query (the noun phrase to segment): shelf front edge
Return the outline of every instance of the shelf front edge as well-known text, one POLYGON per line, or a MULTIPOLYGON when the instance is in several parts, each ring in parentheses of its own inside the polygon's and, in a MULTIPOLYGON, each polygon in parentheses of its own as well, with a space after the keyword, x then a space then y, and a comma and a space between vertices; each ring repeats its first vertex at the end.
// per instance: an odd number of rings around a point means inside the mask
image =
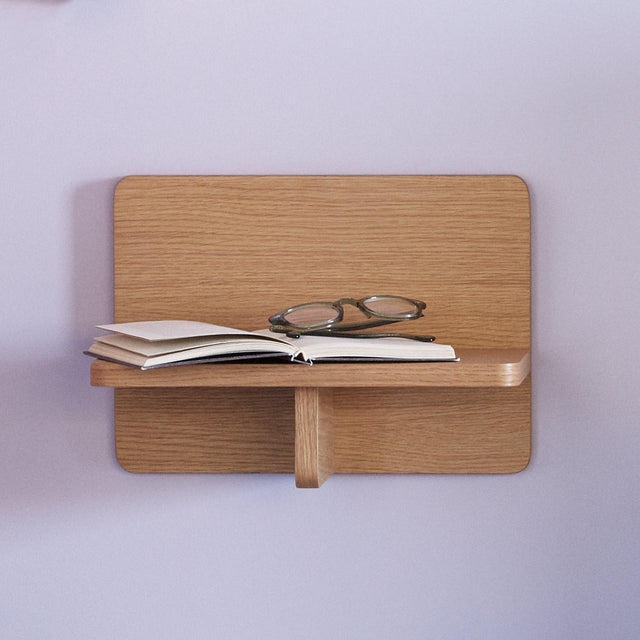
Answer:
POLYGON ((124 388, 163 387, 401 387, 508 387, 520 385, 531 372, 531 358, 528 349, 460 349, 460 362, 317 363, 312 366, 285 363, 280 364, 249 363, 184 365, 144 370, 95 359, 91 366, 91 385, 124 388))

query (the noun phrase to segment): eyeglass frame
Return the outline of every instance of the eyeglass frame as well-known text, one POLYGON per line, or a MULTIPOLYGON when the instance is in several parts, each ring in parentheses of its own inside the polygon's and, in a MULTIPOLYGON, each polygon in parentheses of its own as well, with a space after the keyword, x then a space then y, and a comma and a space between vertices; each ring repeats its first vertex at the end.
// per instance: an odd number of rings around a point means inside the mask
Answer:
POLYGON ((435 336, 425 336, 390 333, 367 333, 353 334, 352 331, 376 327, 419 318, 424 316, 423 312, 426 308, 426 302, 401 296, 387 295, 375 295, 356 299, 350 297, 342 298, 334 302, 325 301, 304 303, 290 307, 281 312, 270 317, 271 331, 279 333, 285 333, 289 337, 297 338, 301 335, 319 335, 341 337, 373 338, 384 337, 402 337, 422 341, 430 342, 435 340, 435 336), (313 325, 302 326, 287 320, 285 316, 293 311, 316 305, 325 305, 334 309, 337 313, 336 317, 313 325), (374 311, 366 306, 366 301, 389 298, 406 301, 414 305, 415 311, 398 314, 386 314, 374 311), (351 323, 337 327, 333 326, 342 322, 344 315, 344 304, 356 307, 369 318, 377 318, 365 322, 351 323))

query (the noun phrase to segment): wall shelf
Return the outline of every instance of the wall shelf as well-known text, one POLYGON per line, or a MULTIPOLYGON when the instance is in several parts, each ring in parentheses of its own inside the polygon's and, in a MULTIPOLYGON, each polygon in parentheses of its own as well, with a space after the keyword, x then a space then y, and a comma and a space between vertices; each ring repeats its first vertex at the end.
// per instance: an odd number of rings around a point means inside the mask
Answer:
POLYGON ((98 386, 130 388, 151 387, 376 387, 507 387, 520 385, 530 372, 530 353, 523 349, 458 349, 459 362, 347 363, 318 363, 313 366, 282 364, 243 363, 208 365, 186 365, 153 369, 144 371, 134 368, 99 360, 93 362, 91 372, 91 384, 98 386))
POLYGON ((526 185, 515 176, 129 176, 117 185, 114 201, 115 322, 175 318, 184 318, 249 329, 262 328, 268 315, 297 302, 390 292, 427 300, 426 318, 411 325, 455 346, 460 363, 317 363, 313 365, 246 363, 176 366, 145 371, 97 360, 91 364, 91 384, 115 388, 116 449, 121 466, 135 472, 294 473, 298 487, 320 486, 331 473, 513 473, 527 466, 531 447, 530 272, 529 200, 526 185))

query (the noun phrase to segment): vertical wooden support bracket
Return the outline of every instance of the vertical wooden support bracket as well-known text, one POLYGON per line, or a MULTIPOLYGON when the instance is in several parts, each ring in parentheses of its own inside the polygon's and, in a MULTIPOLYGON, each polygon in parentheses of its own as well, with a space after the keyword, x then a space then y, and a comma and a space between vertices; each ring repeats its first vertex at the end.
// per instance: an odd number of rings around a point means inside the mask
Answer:
POLYGON ((319 488, 323 483, 333 472, 332 398, 333 394, 332 388, 298 387, 295 390, 295 472, 296 486, 304 488, 319 488))

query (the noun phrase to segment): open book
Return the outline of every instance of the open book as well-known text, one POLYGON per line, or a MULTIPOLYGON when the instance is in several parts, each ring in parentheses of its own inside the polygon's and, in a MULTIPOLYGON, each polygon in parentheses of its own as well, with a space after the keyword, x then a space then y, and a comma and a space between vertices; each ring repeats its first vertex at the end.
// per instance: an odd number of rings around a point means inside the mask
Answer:
POLYGON ((279 358, 288 361, 308 363, 324 360, 352 360, 451 361, 456 360, 454 349, 448 345, 394 337, 380 338, 351 338, 324 336, 302 336, 298 338, 289 338, 281 334, 276 334, 267 329, 251 332, 199 322, 178 320, 165 320, 102 325, 97 327, 112 333, 98 337, 85 353, 95 357, 145 369, 171 365, 248 359, 279 358))

